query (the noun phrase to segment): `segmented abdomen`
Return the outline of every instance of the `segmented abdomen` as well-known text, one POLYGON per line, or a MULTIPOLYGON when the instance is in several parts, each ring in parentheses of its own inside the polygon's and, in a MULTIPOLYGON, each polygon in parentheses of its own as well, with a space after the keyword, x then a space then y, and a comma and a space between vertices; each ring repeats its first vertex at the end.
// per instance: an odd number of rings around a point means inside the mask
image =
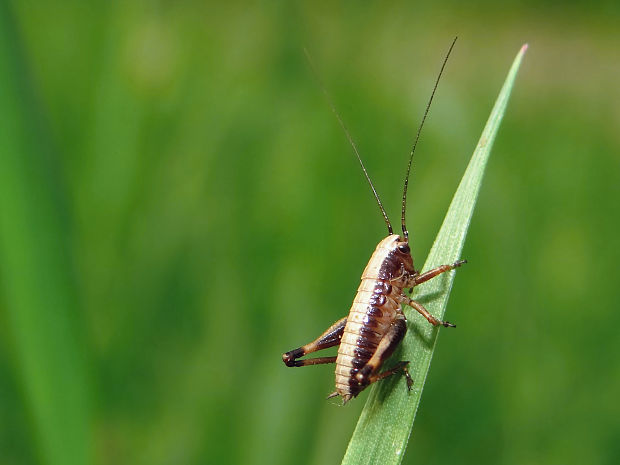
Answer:
POLYGON ((361 368, 365 366, 375 352, 380 342, 397 316, 404 318, 398 298, 402 293, 403 273, 414 271, 409 253, 409 261, 403 261, 403 254, 399 255, 395 250, 394 245, 399 239, 399 235, 390 235, 381 241, 378 245, 362 274, 361 282, 350 310, 341 340, 336 361, 336 390, 345 402, 360 393, 366 386, 360 385, 355 375, 361 368))
POLYGON ((343 398, 354 397, 366 386, 359 386, 354 374, 369 361, 396 315, 400 310, 400 305, 391 297, 392 287, 388 282, 376 279, 367 278, 362 280, 349 314, 339 348, 336 363, 336 389, 343 398))

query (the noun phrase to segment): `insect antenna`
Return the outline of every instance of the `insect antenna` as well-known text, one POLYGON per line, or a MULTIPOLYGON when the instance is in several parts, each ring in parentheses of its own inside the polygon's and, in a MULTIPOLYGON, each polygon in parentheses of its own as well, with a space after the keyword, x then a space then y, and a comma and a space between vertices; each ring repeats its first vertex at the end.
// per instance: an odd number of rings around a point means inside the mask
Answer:
POLYGON ((373 184, 360 156, 358 149, 352 137, 337 110, 326 88, 321 80, 307 49, 304 48, 304 52, 309 63, 311 69, 322 91, 325 96, 332 111, 336 117, 348 140, 351 145, 360 164, 364 174, 370 186, 384 219, 388 229, 389 235, 393 235, 393 229, 389 219, 378 194, 373 184))
POLYGON ((409 160, 404 185, 402 203, 402 210, 401 214, 402 228, 405 241, 408 241, 408 232, 406 226, 405 214, 406 210, 406 202, 408 183, 411 168, 414 154, 421 132, 423 126, 427 116, 441 77, 449 57, 458 37, 455 37, 445 57, 435 83, 424 113, 414 141, 409 160))

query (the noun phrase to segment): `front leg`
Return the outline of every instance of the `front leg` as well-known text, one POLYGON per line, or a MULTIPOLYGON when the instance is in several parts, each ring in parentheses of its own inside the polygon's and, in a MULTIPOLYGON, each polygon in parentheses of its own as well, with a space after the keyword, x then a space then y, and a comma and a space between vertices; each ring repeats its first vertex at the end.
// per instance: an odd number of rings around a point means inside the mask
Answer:
POLYGON ((461 266, 467 262, 467 260, 459 260, 452 264, 448 265, 442 265, 421 274, 414 276, 412 280, 413 281, 412 285, 408 285, 404 287, 412 287, 418 285, 431 279, 442 273, 455 269, 461 266))

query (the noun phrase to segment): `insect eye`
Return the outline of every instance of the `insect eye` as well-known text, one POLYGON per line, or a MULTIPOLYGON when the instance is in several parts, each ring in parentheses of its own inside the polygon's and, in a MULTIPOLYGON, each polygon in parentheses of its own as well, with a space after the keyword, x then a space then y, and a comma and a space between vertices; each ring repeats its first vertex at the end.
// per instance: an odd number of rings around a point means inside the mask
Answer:
POLYGON ((406 254, 410 252, 410 248, 408 244, 404 244, 399 246, 398 247, 399 251, 406 254))

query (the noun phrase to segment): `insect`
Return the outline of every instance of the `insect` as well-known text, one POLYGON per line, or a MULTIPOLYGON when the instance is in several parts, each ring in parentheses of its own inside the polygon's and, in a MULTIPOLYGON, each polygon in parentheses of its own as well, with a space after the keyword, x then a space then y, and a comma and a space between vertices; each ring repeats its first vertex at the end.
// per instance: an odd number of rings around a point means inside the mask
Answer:
POLYGON ((359 286, 348 315, 337 321, 314 341, 283 354, 283 362, 290 367, 298 367, 321 364, 335 363, 335 391, 328 398, 340 396, 344 404, 356 396, 372 383, 402 371, 406 378, 409 391, 413 381, 407 369, 408 361, 401 361, 391 368, 380 373, 381 366, 392 354, 403 339, 407 330, 407 320, 400 305, 405 304, 416 310, 434 326, 455 327, 452 323, 435 318, 418 302, 413 300, 404 292, 441 274, 459 267, 467 261, 462 260, 423 272, 416 271, 411 253, 405 218, 408 181, 415 149, 440 79, 450 54, 456 42, 455 37, 445 57, 416 135, 409 159, 403 190, 401 214, 402 235, 394 234, 391 223, 365 167, 354 142, 323 85, 319 82, 332 110, 336 116, 350 143, 374 195, 388 229, 388 236, 379 242, 362 274, 359 286), (339 346, 337 356, 299 359, 304 356, 334 346, 339 346))

